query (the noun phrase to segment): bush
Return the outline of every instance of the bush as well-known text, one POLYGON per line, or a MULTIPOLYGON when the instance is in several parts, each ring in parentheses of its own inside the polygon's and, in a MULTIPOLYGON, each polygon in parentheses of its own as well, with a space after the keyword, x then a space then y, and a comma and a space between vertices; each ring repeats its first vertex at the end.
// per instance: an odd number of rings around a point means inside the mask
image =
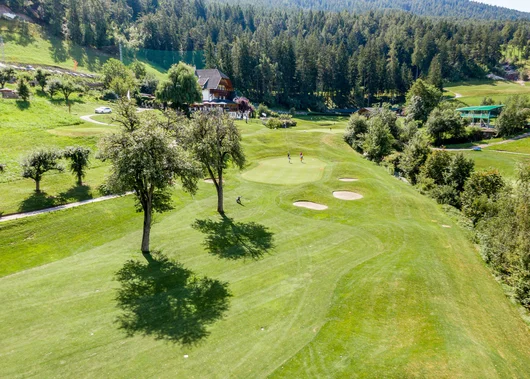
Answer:
POLYGON ((344 133, 343 137, 344 141, 358 152, 362 152, 362 145, 364 141, 364 135, 368 129, 368 123, 366 118, 357 114, 353 114, 348 120, 348 124, 344 133))
POLYGON ((265 124, 266 127, 270 129, 277 129, 283 127, 283 126, 282 122, 278 119, 274 118, 269 118, 265 124))
POLYGON ((102 100, 108 101, 117 100, 119 97, 114 91, 110 90, 105 90, 103 93, 103 95, 101 97, 102 100))

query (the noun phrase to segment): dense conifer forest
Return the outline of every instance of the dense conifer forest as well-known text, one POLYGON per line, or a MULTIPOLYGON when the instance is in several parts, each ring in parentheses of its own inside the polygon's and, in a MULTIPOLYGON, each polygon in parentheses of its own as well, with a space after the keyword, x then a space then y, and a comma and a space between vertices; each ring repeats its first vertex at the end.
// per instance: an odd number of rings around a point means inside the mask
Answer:
MULTIPOLYGON (((205 66, 218 68, 231 77, 240 92, 255 101, 280 104, 290 107, 319 109, 326 107, 369 106, 375 97, 391 101, 403 95, 417 78, 423 78, 440 88, 444 80, 453 81, 482 77, 495 69, 502 59, 503 48, 509 45, 520 51, 523 58, 529 57, 530 21, 475 21, 419 16, 412 13, 392 10, 369 11, 356 13, 282 8, 267 9, 262 7, 213 3, 208 4, 198 0, 82 0, 36 0, 24 11, 47 26, 50 32, 82 45, 103 49, 116 49, 118 42, 132 50, 145 49, 172 51, 204 51, 205 66)), ((511 12, 464 1, 418 1, 410 3, 425 10, 416 13, 437 14, 426 10, 448 8, 471 17, 483 7, 499 16, 504 14, 508 19, 511 12)), ((313 8, 339 9, 339 2, 333 1, 313 8)), ((374 7, 385 7, 386 1, 368 2, 374 7)), ((11 0, 12 6, 17 9, 17 1, 11 0)), ((312 2, 308 1, 301 6, 310 7, 312 2)), ((281 1, 272 1, 271 5, 280 5, 281 1)), ((365 4, 361 2, 346 2, 345 4, 365 4)), ((395 1, 396 6, 405 1, 395 1)))

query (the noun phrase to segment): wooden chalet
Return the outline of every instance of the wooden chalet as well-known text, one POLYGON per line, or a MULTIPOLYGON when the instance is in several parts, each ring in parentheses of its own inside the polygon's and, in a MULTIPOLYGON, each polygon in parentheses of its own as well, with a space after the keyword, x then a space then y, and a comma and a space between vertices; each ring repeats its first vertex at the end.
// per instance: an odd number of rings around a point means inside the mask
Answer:
POLYGON ((202 102, 193 104, 192 108, 196 110, 212 108, 221 108, 228 112, 237 112, 240 106, 234 101, 235 93, 232 83, 228 76, 217 69, 204 69, 202 70, 196 70, 195 74, 198 78, 199 85, 201 86, 202 96, 202 102))

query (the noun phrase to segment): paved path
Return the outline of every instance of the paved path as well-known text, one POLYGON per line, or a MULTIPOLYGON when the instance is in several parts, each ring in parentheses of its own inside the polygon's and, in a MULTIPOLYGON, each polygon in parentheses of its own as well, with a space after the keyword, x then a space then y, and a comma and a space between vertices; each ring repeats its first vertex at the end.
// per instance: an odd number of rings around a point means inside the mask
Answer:
MULTIPOLYGON (((80 117, 82 120, 96 124, 108 126, 112 126, 112 124, 110 124, 94 120, 95 119, 92 119, 93 116, 97 116, 99 114, 91 114, 93 115, 88 115, 80 116, 80 117)), ((150 110, 149 108, 137 108, 137 113, 139 113, 150 110)))
POLYGON ((111 126, 111 124, 106 123, 94 120, 90 117, 96 116, 96 114, 91 114, 93 115, 87 115, 79 117, 82 119, 82 120, 96 124, 108 126, 111 126))
MULTIPOLYGON (((108 200, 120 197, 125 195, 109 195, 101 197, 67 204, 62 205, 50 208, 28 212, 23 213, 19 213, 0 217, 0 223, 19 219, 57 211, 76 207, 87 204, 99 202, 108 200)), ((132 193, 125 193, 128 195, 132 193)))

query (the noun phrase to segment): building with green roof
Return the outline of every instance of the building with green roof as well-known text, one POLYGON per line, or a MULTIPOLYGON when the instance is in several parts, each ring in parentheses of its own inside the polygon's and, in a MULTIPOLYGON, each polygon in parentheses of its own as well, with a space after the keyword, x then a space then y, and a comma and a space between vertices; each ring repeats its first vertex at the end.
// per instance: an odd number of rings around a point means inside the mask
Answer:
POLYGON ((456 110, 460 112, 462 118, 466 118, 471 120, 471 124, 475 125, 479 124, 481 127, 490 128, 494 128, 492 121, 496 120, 502 111, 503 105, 490 105, 486 106, 474 106, 459 108, 456 110))

